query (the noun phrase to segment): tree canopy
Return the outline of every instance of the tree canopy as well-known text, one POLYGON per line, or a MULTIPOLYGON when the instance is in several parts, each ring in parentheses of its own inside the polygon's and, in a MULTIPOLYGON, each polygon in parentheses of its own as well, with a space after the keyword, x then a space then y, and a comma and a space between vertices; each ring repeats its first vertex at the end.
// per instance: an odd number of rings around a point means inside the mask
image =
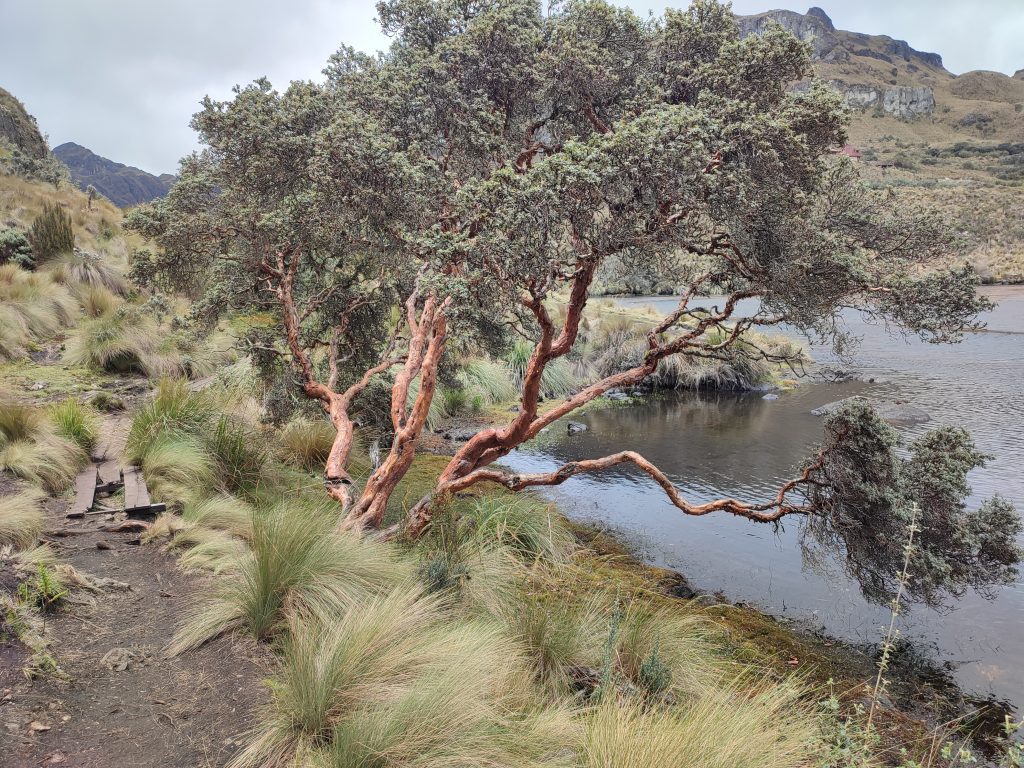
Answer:
POLYGON ((377 528, 396 484, 410 467, 448 344, 527 338, 532 346, 517 413, 502 427, 482 429, 456 453, 429 495, 411 508, 403 529, 412 536, 423 530, 444 499, 481 481, 516 489, 560 483, 572 476, 628 461, 653 478, 685 514, 723 511, 767 523, 791 514, 811 517, 808 531, 845 549, 852 570, 873 597, 889 594, 891 562, 862 541, 898 541, 908 499, 919 500, 933 535, 921 538, 921 598, 1010 579, 1019 554, 1013 541, 1020 522, 1001 500, 967 512, 965 473, 982 459, 962 432, 943 430, 914 443, 910 460, 899 458, 889 429, 866 409, 848 408, 829 421, 821 449, 772 500, 689 503, 658 469, 632 451, 578 462, 546 475, 512 476, 494 463, 561 417, 614 388, 639 385, 670 356, 717 358, 740 354, 787 363, 786 354, 749 345, 746 331, 782 325, 839 341, 838 313, 853 306, 932 342, 955 342, 985 308, 969 271, 940 271, 930 265, 955 245, 943 223, 925 211, 898 209, 863 187, 853 166, 829 151, 845 142, 846 115, 838 94, 820 82, 796 91, 790 85, 811 76, 810 48, 776 25, 742 39, 729 7, 707 0, 647 20, 601 0, 570 0, 546 13, 533 0, 389 0, 378 4, 378 18, 393 44, 376 57, 343 48, 328 62, 323 83, 296 82, 280 93, 264 80, 240 89, 225 103, 207 99, 193 121, 205 148, 182 161, 179 180, 167 198, 133 214, 133 225, 161 245, 154 268, 169 284, 192 295, 206 318, 227 311, 272 311, 280 321, 251 342, 269 365, 284 365, 305 395, 322 403, 338 433, 324 476, 328 491, 342 504, 345 527, 377 528), (611 260, 641 267, 684 287, 677 308, 649 330, 644 360, 592 383, 546 411, 538 407, 544 369, 572 351, 598 270, 611 260), (391 449, 362 489, 353 489, 346 471, 358 401, 375 378, 390 384, 391 449), (724 296, 709 310, 693 303, 707 294, 724 296), (743 316, 736 307, 755 298, 759 309, 743 316))

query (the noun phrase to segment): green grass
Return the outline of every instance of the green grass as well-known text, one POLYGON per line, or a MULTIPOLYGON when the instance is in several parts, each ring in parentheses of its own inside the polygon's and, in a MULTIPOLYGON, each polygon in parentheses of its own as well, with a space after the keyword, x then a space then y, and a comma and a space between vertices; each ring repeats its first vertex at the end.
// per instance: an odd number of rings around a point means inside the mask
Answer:
POLYGON ((477 542, 484 547, 499 545, 508 548, 527 560, 542 558, 555 562, 566 560, 574 547, 574 539, 564 522, 551 505, 531 496, 494 495, 477 498, 464 511, 464 524, 470 527, 477 542))
POLYGON ((331 449, 336 433, 332 425, 325 419, 309 419, 300 417, 289 421, 282 429, 278 437, 279 451, 282 460, 292 465, 309 471, 322 470, 331 449))
POLYGON ((591 713, 586 722, 581 764, 589 768, 647 768, 651 766, 699 766, 703 768, 800 768, 811 764, 816 752, 816 729, 814 721, 799 703, 801 688, 791 685, 767 685, 754 695, 746 691, 722 691, 671 709, 647 708, 638 701, 619 702, 610 696, 591 713))
POLYGON ((40 485, 50 493, 58 493, 69 487, 78 471, 88 460, 87 453, 76 443, 60 435, 41 409, 29 405, 0 402, 0 469, 21 478, 40 485))
POLYGON ((90 451, 95 444, 98 435, 99 425, 99 419, 96 413, 90 408, 82 404, 74 398, 68 397, 50 409, 49 415, 59 435, 77 444, 85 451, 90 451))
POLYGON ((16 494, 0 497, 0 547, 10 546, 17 550, 23 550, 32 546, 37 542, 44 524, 44 513, 41 503, 43 496, 38 490, 27 490, 16 494))
POLYGON ((375 593, 399 583, 412 582, 413 565, 400 558, 393 548, 332 532, 337 516, 336 506, 325 502, 318 504, 283 503, 253 516, 250 548, 232 568, 234 575, 224 579, 175 636, 170 647, 171 653, 180 653, 227 631, 239 630, 259 638, 267 638, 279 632, 286 617, 286 609, 309 608, 328 612, 342 610, 375 593))

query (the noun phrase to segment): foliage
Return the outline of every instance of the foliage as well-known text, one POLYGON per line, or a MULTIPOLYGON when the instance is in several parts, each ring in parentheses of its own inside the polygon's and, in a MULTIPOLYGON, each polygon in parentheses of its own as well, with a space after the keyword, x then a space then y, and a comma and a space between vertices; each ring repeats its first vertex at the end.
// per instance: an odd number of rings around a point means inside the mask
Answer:
POLYGON ((45 204, 41 213, 34 221, 28 233, 28 237, 37 261, 42 264, 57 256, 73 253, 75 242, 70 214, 57 202, 45 204))
POLYGON ((12 263, 26 270, 32 270, 35 266, 35 258, 31 244, 26 236, 18 230, 7 227, 0 227, 0 266, 8 263, 12 263))
POLYGON ((947 427, 932 430, 911 443, 906 459, 899 455, 900 436, 863 401, 848 403, 825 420, 826 450, 822 467, 812 475, 818 481, 809 494, 814 510, 805 531, 805 545, 812 554, 815 546, 826 545, 833 551, 844 551, 847 566, 868 599, 886 603, 895 597, 914 504, 920 507, 920 529, 909 565, 906 592, 908 599, 937 604, 947 595, 957 596, 970 587, 983 591, 1015 579, 1021 552, 1016 541, 1024 525, 1009 503, 998 495, 969 511, 964 501, 970 495, 967 472, 983 464, 986 457, 977 450, 964 430, 947 427))

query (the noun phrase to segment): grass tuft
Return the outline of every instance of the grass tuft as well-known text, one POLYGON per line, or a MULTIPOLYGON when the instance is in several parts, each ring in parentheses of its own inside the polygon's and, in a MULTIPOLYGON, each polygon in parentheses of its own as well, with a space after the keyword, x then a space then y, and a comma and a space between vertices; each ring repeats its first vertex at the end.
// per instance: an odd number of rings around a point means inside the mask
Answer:
POLYGON ((322 469, 330 452, 336 433, 331 424, 324 419, 309 419, 300 417, 289 421, 282 429, 278 438, 281 458, 287 463, 311 471, 322 469))
POLYGON ((95 444, 98 435, 99 423, 98 417, 92 409, 82 404, 74 398, 69 397, 51 408, 49 414, 57 432, 61 436, 77 444, 85 451, 90 451, 95 444))
POLYGON ((44 495, 37 490, 32 489, 13 495, 0 497, 0 547, 9 546, 17 550, 24 550, 35 545, 44 526, 44 511, 41 504, 44 495))

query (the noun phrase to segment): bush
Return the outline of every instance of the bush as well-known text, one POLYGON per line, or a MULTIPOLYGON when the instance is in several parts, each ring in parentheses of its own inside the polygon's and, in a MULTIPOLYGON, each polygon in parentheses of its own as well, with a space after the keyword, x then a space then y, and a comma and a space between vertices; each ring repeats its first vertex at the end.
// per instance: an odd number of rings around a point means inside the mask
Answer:
POLYGON ((5 227, 0 227, 0 265, 11 263, 27 270, 32 270, 35 266, 35 259, 31 244, 24 234, 16 230, 5 227))
POLYGON ((99 256, 77 249, 60 254, 53 263, 48 265, 57 281, 70 287, 78 285, 103 288, 119 296, 124 296, 128 291, 128 285, 120 272, 112 267, 99 256))
POLYGON ((70 214, 59 203, 44 203, 42 213, 34 220, 29 232, 28 237, 37 261, 41 263, 60 255, 73 253, 75 242, 70 214))

